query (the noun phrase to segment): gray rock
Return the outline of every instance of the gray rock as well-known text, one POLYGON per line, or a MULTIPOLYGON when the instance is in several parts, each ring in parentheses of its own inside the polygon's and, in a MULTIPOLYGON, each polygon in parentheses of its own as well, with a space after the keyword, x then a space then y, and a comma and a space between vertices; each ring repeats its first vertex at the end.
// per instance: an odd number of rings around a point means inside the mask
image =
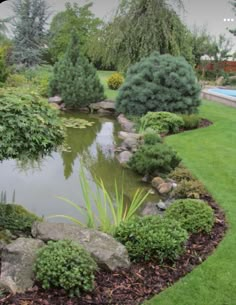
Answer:
POLYGON ((154 215, 158 215, 159 213, 158 209, 157 208, 157 204, 153 202, 147 202, 142 209, 140 213, 140 216, 154 215))
POLYGON ((130 136, 128 137, 123 141, 122 146, 123 147, 127 149, 128 150, 134 151, 137 150, 138 145, 139 147, 139 142, 137 138, 130 136))
POLYGON ((2 252, 1 263, 1 269, 0 286, 11 291, 13 293, 22 293, 29 289, 33 287, 34 279, 33 268, 36 258, 36 253, 38 249, 42 247, 45 244, 40 240, 25 238, 19 238, 13 242, 5 247, 2 252))
POLYGON ((87 250, 100 266, 105 267, 110 270, 114 270, 120 267, 123 268, 128 268, 130 265, 128 254, 126 249, 123 245, 118 242, 111 236, 102 232, 90 229, 82 228, 77 225, 62 223, 35 222, 32 227, 32 235, 36 238, 40 239, 44 241, 55 240, 53 241, 68 239, 66 240, 71 240, 80 244, 87 250))
POLYGON ((119 138, 124 140, 129 137, 131 137, 137 139, 142 139, 143 136, 140 134, 136 133, 132 133, 124 131, 120 131, 118 134, 118 136, 119 138))
POLYGON ((90 108, 92 112, 95 111, 102 110, 106 110, 114 113, 115 111, 115 103, 112 101, 101 101, 103 102, 92 103, 89 105, 89 109, 90 108))
POLYGON ((118 121, 124 131, 129 132, 133 132, 135 131, 134 124, 134 123, 129 120, 122 114, 120 114, 117 118, 118 121))
POLYGON ((125 165, 126 165, 132 156, 132 153, 128 151, 122 151, 117 157, 117 158, 120 163, 120 164, 125 165))
POLYGON ((168 194, 172 189, 172 183, 163 183, 158 186, 158 191, 161 195, 164 194, 168 194))
POLYGON ((159 201, 157 204, 157 206, 161 211, 166 210, 167 206, 166 205, 163 201, 159 201))
POLYGON ((99 109, 98 109, 97 113, 98 113, 102 115, 110 115, 114 113, 110 110, 102 109, 103 108, 99 109))
POLYGON ((55 97, 51 97, 48 99, 49 103, 61 104, 63 102, 61 97, 59 96, 53 96, 55 97))

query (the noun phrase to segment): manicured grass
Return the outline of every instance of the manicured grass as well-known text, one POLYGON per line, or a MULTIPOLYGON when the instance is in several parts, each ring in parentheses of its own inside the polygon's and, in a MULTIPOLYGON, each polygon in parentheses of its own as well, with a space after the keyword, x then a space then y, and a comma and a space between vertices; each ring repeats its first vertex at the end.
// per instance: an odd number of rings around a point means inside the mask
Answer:
POLYGON ((177 283, 149 301, 144 304, 149 305, 236 305, 236 109, 212 102, 204 101, 200 109, 201 116, 211 120, 215 123, 210 127, 187 132, 168 137, 166 141, 179 152, 184 164, 203 182, 209 191, 220 205, 225 210, 229 224, 229 230, 217 249, 205 262, 177 283))
POLYGON ((105 94, 107 98, 107 99, 114 100, 115 100, 115 99, 117 95, 117 90, 112 90, 108 88, 107 83, 107 79, 115 72, 113 71, 98 71, 98 74, 102 84, 103 84, 105 90, 105 94))

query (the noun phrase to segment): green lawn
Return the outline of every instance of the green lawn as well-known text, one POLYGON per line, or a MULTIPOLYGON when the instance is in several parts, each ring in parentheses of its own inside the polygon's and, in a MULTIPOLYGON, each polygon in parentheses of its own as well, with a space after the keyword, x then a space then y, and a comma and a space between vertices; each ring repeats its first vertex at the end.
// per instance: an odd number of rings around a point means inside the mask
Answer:
POLYGON ((108 88, 107 83, 107 79, 115 72, 113 71, 98 71, 98 74, 102 84, 103 84, 105 90, 105 94, 107 98, 108 99, 115 100, 116 96, 117 96, 117 92, 116 90, 112 90, 108 88))
POLYGON ((187 132, 175 135, 167 138, 167 142, 178 151, 183 160, 184 164, 201 180, 226 213, 230 228, 226 236, 212 256, 209 257, 204 263, 174 285, 144 304, 153 305, 236 305, 236 109, 212 102, 204 101, 200 109, 201 116, 211 120, 215 123, 210 127, 187 132))

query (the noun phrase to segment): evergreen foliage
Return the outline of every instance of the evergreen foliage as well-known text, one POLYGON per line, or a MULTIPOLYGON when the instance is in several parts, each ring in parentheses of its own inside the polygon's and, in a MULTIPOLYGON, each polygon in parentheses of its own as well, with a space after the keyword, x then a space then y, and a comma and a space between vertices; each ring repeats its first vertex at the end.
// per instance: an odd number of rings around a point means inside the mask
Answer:
POLYGON ((104 97, 104 89, 100 81, 95 68, 85 57, 80 54, 79 49, 79 40, 78 35, 75 30, 72 31, 71 40, 68 46, 67 51, 64 57, 62 58, 55 64, 53 76, 50 82, 49 87, 50 95, 60 95, 65 103, 66 107, 71 108, 77 108, 86 106, 91 103, 101 101, 104 97))
POLYGON ((191 66, 187 63, 185 59, 181 57, 174 57, 170 55, 161 55, 157 52, 153 52, 149 57, 143 59, 128 70, 125 83, 121 87, 116 102, 116 110, 125 114, 132 115, 143 115, 150 111, 163 111, 179 113, 192 113, 197 112, 197 108, 200 104, 200 100, 199 96, 200 92, 200 87, 196 79, 195 74, 191 66))
POLYGON ((40 63, 42 58, 46 35, 45 25, 48 18, 48 8, 45 0, 15 0, 12 5, 12 8, 15 16, 12 23, 13 27, 14 39, 13 37, 14 46, 12 54, 12 59, 13 63, 18 64, 22 64, 28 67, 36 65, 40 63))
POLYGON ((0 84, 5 82, 8 76, 8 71, 9 73, 6 61, 6 50, 5 48, 0 46, 0 84))

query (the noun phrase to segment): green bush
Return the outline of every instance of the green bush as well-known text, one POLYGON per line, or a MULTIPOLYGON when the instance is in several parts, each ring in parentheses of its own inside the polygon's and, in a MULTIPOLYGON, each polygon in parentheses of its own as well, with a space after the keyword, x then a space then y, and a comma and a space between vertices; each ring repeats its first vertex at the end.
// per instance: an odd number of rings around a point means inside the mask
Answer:
POLYGON ((208 195, 207 191, 202 183, 197 180, 192 180, 186 181, 188 180, 182 180, 177 186, 175 189, 174 194, 175 198, 189 198, 198 199, 203 198, 208 195))
POLYGON ((123 222, 116 230, 114 237, 124 245, 128 251, 131 260, 136 261, 140 261, 156 259, 160 262, 167 260, 174 260, 183 252, 185 243, 188 237, 186 230, 181 227, 179 223, 171 219, 166 219, 156 216, 146 216, 142 217, 137 217, 127 222, 123 222))
POLYGON ((6 80, 8 76, 9 70, 8 72, 8 67, 6 62, 7 48, 2 46, 0 46, 0 83, 5 83, 6 80))
POLYGON ((6 81, 6 85, 9 87, 19 87, 23 86, 28 83, 28 81, 25 77, 24 75, 20 74, 10 74, 7 79, 6 81))
POLYGON ((128 164, 130 168, 143 175, 148 174, 152 174, 156 175, 167 174, 173 170, 180 163, 181 159, 179 158, 174 150, 165 144, 159 143, 153 145, 149 145, 145 144, 138 148, 138 149, 131 158, 128 164))
POLYGON ((181 127, 183 127, 184 123, 183 119, 179 116, 173 113, 167 112, 148 112, 147 114, 143 116, 140 120, 140 129, 142 130, 151 129, 159 133, 164 133, 166 134, 171 133, 175 133, 179 131, 181 127))
POLYGON ((34 221, 39 220, 41 220, 37 216, 32 213, 31 213, 21 206, 19 205, 13 204, 9 204, 3 203, 5 204, 0 204, 0 228, 3 230, 20 231, 29 233, 31 231, 31 227, 34 221))
POLYGON ((78 108, 86 106, 92 103, 101 101, 104 97, 104 89, 100 81, 96 70, 92 64, 83 56, 79 54, 78 45, 78 38, 75 32, 73 32, 72 37, 65 56, 60 59, 55 65, 53 75, 50 81, 49 86, 49 94, 52 96, 56 95, 60 95, 65 103, 66 107, 71 108, 78 108))
POLYGON ((118 73, 114 73, 108 78, 107 83, 109 88, 113 90, 115 90, 119 89, 121 85, 122 85, 124 81, 124 76, 123 78, 122 74, 118 73))
POLYGON ((158 143, 162 143, 162 139, 160 135, 155 132, 152 131, 144 133, 144 144, 149 145, 154 145, 158 143))
POLYGON ((183 199, 181 200, 176 200, 166 211, 164 217, 174 219, 178 221, 184 229, 191 233, 205 232, 208 233, 210 232, 214 224, 214 213, 211 207, 203 201, 199 200, 191 199, 183 199))
POLYGON ((189 129, 193 129, 198 128, 200 121, 200 117, 196 114, 192 114, 190 115, 183 115, 181 116, 183 120, 184 124, 184 129, 188 130, 189 129))
POLYGON ((171 172, 168 176, 171 180, 172 179, 177 182, 181 182, 183 180, 189 181, 192 180, 196 180, 193 176, 189 170, 184 167, 180 166, 178 166, 178 167, 174 169, 175 170, 171 172))
POLYGON ((200 100, 199 96, 200 92, 200 87, 197 81, 192 66, 182 57, 174 57, 168 54, 164 55, 160 55, 158 52, 154 52, 151 56, 143 59, 128 70, 125 82, 121 87, 116 102, 116 110, 121 113, 133 115, 144 115, 149 111, 153 112, 158 111, 164 111, 178 113, 188 114, 197 112, 197 108, 200 104, 200 100))
POLYGON ((6 90, 1 89, 0 94, 0 160, 11 158, 23 159, 24 158, 36 158, 52 151, 57 145, 61 144, 64 138, 64 132, 62 127, 62 123, 58 115, 58 111, 52 108, 47 101, 40 99, 37 95, 28 93, 20 93, 19 91, 10 89, 6 90))
POLYGON ((71 294, 79 295, 81 291, 90 291, 93 289, 94 273, 97 267, 95 262, 87 252, 81 246, 76 243, 71 241, 62 240, 55 242, 50 241, 45 247, 41 248, 38 252, 34 270, 36 275, 36 279, 41 282, 44 289, 48 289, 52 287, 63 288, 71 294))

